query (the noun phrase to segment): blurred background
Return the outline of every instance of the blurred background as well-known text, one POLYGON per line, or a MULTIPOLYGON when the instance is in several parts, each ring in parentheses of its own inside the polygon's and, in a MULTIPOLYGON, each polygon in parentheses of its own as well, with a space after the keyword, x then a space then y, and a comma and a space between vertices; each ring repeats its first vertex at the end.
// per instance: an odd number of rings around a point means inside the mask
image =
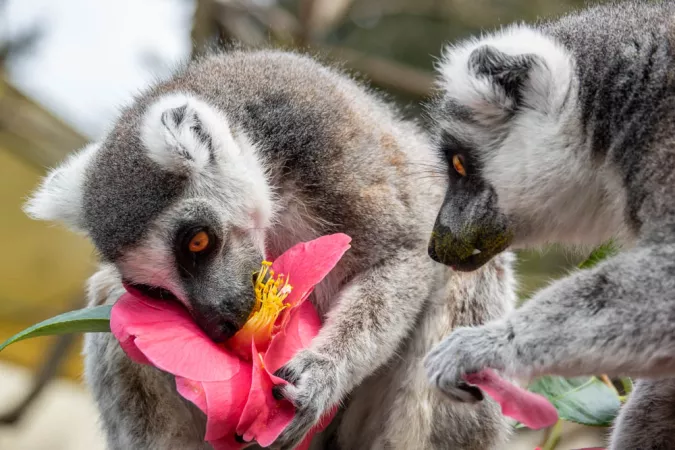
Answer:
MULTIPOLYGON (((419 103, 432 92, 433 63, 443 44, 509 23, 553 17, 582 6, 583 1, 537 0, 46 0, 0 0, 0 249, 0 341, 38 321, 83 305, 83 283, 95 266, 96 256, 86 240, 57 226, 28 220, 19 207, 47 169, 89 140, 101 137, 121 106, 153 80, 167 76, 175 66, 187 60, 205 48, 232 41, 306 50, 321 55, 325 60, 338 62, 399 104, 410 117, 420 116, 419 103)), ((96 421, 96 411, 81 384, 80 337, 41 338, 16 344, 0 353, 0 449, 103 449, 96 421)), ((542 253, 519 254, 521 297, 567 271, 585 257, 552 249, 542 253)), ((583 431, 571 429, 558 448, 578 448, 583 431)), ((539 437, 531 437, 524 448, 533 448, 539 437)))

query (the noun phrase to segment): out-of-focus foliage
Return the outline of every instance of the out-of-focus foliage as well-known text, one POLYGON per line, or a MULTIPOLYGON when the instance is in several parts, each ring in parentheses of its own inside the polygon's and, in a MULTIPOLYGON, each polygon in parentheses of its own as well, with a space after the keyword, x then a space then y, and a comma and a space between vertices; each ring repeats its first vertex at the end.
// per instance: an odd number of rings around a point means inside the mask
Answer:
POLYGON ((548 398, 555 407, 561 419, 589 426, 609 426, 617 415, 621 404, 617 392, 596 377, 584 377, 568 378, 549 376, 544 376, 536 380, 527 387, 530 391, 541 394, 548 398))

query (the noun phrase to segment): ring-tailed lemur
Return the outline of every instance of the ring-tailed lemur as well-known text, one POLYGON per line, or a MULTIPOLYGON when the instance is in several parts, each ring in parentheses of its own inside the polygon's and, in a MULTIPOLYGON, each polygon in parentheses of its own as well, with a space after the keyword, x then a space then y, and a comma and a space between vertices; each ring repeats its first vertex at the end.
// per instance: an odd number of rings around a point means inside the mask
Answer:
MULTIPOLYGON (((250 277, 265 256, 274 258, 296 242, 339 231, 352 236, 352 247, 332 273, 317 287, 312 300, 326 321, 309 349, 299 352, 279 373, 292 383, 283 393, 296 405, 296 417, 275 443, 276 447, 291 449, 331 406, 345 402, 339 421, 324 438, 344 449, 500 449, 509 431, 495 404, 488 401, 479 408, 451 403, 427 384, 422 361, 428 350, 455 326, 476 324, 505 315, 514 300, 511 256, 507 255, 475 274, 457 274, 427 258, 426 243, 446 182, 425 175, 430 160, 443 164, 417 125, 400 119, 391 107, 350 79, 303 56, 273 51, 235 51, 195 61, 169 79, 146 92, 124 111, 106 138, 76 154, 50 174, 26 208, 36 218, 62 221, 91 237, 105 264, 90 282, 90 304, 112 303, 122 294, 122 279, 153 296, 178 299, 189 308, 198 324, 217 342, 228 338, 244 323, 253 305, 250 277), (208 235, 207 252, 190 250, 191 238, 202 231, 208 235)), ((86 336, 86 377, 95 394, 111 449, 204 449, 205 416, 176 394, 172 377, 128 360, 111 334, 94 334, 86 336)), ((317 439, 317 449, 329 446, 317 439)))
POLYGON ((541 290, 521 308, 504 318, 476 328, 459 328, 430 353, 425 364, 432 382, 452 397, 472 402, 472 395, 457 386, 463 375, 489 366, 519 377, 546 374, 574 375, 608 373, 643 377, 615 427, 611 449, 675 449, 675 379, 667 379, 675 374, 675 1, 663 2, 625 2, 598 6, 535 26, 518 25, 448 48, 439 66, 442 94, 429 110, 437 125, 437 143, 449 162, 450 184, 428 248, 432 258, 463 271, 473 271, 507 247, 541 246, 548 243, 594 245, 614 237, 626 243, 625 251, 591 270, 580 271, 541 290))

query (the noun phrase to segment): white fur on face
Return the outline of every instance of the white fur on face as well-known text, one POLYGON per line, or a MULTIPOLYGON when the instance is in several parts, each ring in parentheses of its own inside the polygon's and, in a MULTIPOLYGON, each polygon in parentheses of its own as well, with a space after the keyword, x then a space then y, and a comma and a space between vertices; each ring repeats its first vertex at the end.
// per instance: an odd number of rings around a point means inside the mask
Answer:
POLYGON ((116 262, 121 274, 124 279, 137 284, 144 284, 165 289, 173 293, 190 312, 192 307, 184 290, 178 272, 174 255, 169 240, 162 237, 166 234, 155 225, 154 229, 148 234, 146 240, 127 253, 116 262))
POLYGON ((84 232, 82 203, 84 183, 86 178, 86 170, 99 147, 99 143, 92 143, 77 152, 72 154, 56 168, 50 171, 36 191, 25 204, 23 210, 29 217, 38 220, 60 221, 73 230, 79 232, 84 232))

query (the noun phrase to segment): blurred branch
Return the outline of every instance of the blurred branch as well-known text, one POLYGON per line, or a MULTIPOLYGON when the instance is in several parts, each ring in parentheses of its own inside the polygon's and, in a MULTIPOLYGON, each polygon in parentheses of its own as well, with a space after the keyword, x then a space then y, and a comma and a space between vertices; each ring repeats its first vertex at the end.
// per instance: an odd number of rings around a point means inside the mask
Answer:
POLYGON ((214 5, 211 0, 196 0, 195 11, 193 19, 193 23, 191 33, 191 38, 193 49, 192 54, 193 56, 197 54, 199 49, 205 48, 213 36, 216 34, 217 28, 216 22, 212 20, 214 5))
POLYGON ((3 148, 13 153, 19 158, 36 167, 41 171, 46 167, 51 167, 57 164, 69 152, 84 145, 86 140, 61 121, 14 88, 2 77, 0 77, 0 140, 3 144, 3 148))
POLYGON ((0 415, 0 425, 13 425, 20 421, 30 407, 39 397, 46 387, 58 373, 60 368, 64 362, 75 339, 76 334, 65 334, 56 337, 55 341, 47 352, 44 362, 37 372, 30 390, 25 396, 17 405, 7 412, 0 415))
POLYGON ((327 47, 328 52, 338 61, 345 61, 347 65, 358 72, 362 73, 374 83, 383 87, 394 89, 412 95, 420 97, 426 97, 430 95, 433 85, 433 76, 428 72, 387 59, 365 54, 358 51, 346 48, 333 48, 327 47))
POLYGON ((267 6, 260 6, 245 0, 199 0, 213 3, 215 12, 212 16, 216 25, 223 28, 236 39, 248 45, 257 45, 253 42, 246 39, 246 33, 239 33, 237 28, 228 17, 248 17, 247 25, 255 27, 260 27, 267 30, 275 40, 286 43, 293 42, 301 32, 301 27, 297 19, 288 11, 275 5, 267 6))
POLYGON ((20 35, 0 43, 0 71, 4 69, 12 59, 19 57, 32 49, 39 41, 43 35, 43 29, 36 27, 22 33, 20 35))
POLYGON ((353 49, 336 47, 313 40, 312 28, 335 26, 345 15, 353 0, 302 0, 298 19, 286 10, 276 5, 261 6, 245 0, 201 0, 201 2, 212 1, 216 8, 217 13, 212 16, 219 26, 236 39, 246 45, 258 46, 266 41, 262 30, 266 30, 277 43, 286 44, 327 55, 331 58, 345 63, 349 68, 358 72, 377 85, 397 90, 418 97, 425 97, 430 94, 433 84, 433 77, 431 73, 388 59, 366 54, 353 49), (248 17, 249 21, 243 21, 244 17, 248 17), (254 33, 251 28, 258 30, 254 33))
MULTIPOLYGON (((46 353, 45 359, 34 377, 32 386, 30 390, 19 403, 10 410, 0 415, 0 425, 13 425, 20 421, 30 407, 40 396, 49 383, 58 375, 61 367, 66 360, 68 353, 75 341, 76 334, 64 334, 56 337, 51 346, 46 353)), ((83 297, 79 296, 71 301, 72 307, 69 309, 79 309, 86 303, 83 297)))
POLYGON ((309 43, 323 38, 331 32, 340 21, 344 19, 354 0, 300 0, 299 5, 298 17, 303 31, 301 43, 309 43))

